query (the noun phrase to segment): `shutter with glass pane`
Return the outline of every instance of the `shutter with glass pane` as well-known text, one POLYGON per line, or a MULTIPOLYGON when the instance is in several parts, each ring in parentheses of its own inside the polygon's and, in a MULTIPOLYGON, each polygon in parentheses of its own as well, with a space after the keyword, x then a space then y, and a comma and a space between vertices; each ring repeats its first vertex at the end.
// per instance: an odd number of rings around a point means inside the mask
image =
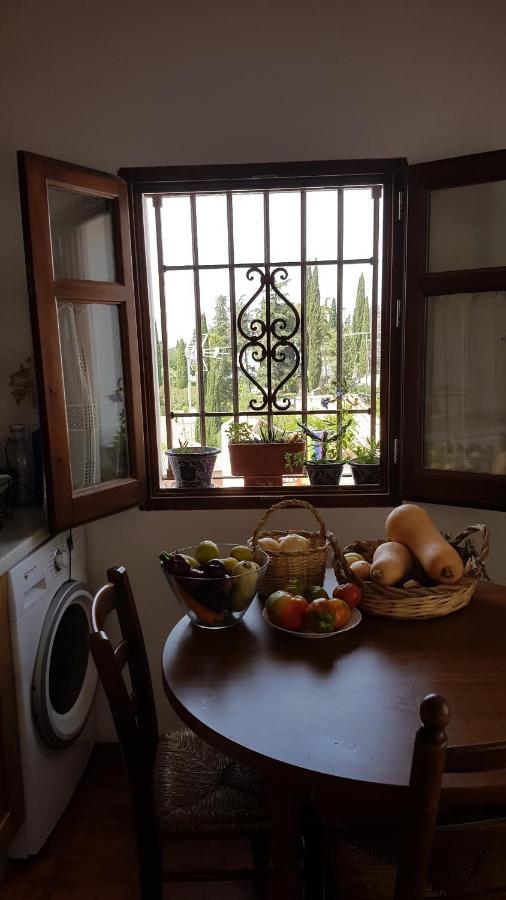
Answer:
POLYGON ((50 525, 55 531, 143 502, 145 494, 144 455, 139 363, 126 185, 117 177, 21 152, 19 162, 25 243, 36 360, 50 525))
POLYGON ((506 151, 502 151, 412 166, 409 171, 409 191, 405 365, 404 389, 403 498, 499 509, 506 508, 506 286, 506 151))

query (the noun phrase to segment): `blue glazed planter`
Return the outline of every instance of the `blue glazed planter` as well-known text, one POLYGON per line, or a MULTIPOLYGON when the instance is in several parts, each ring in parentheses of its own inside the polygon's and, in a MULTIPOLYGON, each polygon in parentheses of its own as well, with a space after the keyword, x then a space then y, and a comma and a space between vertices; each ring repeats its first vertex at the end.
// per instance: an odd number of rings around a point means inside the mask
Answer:
POLYGON ((307 461, 304 463, 311 485, 328 486, 338 486, 342 474, 344 463, 341 462, 331 461, 324 463, 315 463, 307 461))
POLYGON ((175 480, 177 488, 212 488, 212 476, 219 449, 206 447, 188 447, 182 452, 166 451, 175 480))

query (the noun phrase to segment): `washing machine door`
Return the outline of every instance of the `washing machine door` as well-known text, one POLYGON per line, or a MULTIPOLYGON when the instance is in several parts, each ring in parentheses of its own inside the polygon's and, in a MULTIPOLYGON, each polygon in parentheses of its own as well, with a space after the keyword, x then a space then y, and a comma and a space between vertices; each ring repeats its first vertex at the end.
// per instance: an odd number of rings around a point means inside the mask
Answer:
POLYGON ((62 585, 54 597, 47 611, 42 630, 35 663, 32 688, 32 711, 38 731, 43 741, 50 747, 64 747, 75 741, 84 727, 92 709, 97 685, 97 674, 88 648, 88 636, 91 629, 91 614, 92 596, 84 583, 69 581, 62 585))

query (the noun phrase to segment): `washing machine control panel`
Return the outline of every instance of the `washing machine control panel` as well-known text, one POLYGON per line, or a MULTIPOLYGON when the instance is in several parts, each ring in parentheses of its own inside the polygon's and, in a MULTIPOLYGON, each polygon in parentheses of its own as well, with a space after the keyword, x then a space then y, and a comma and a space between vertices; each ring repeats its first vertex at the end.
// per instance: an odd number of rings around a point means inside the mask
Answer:
POLYGON ((68 551, 62 544, 51 550, 50 557, 50 569, 51 573, 58 573, 68 568, 68 551))

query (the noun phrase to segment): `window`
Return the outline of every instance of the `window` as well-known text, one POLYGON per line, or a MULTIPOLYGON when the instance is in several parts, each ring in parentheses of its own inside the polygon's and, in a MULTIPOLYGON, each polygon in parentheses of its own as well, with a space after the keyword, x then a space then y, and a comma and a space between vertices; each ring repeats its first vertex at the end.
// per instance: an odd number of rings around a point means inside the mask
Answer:
POLYGON ((406 336, 404 377, 403 497, 495 509, 506 509, 506 302, 506 247, 504 241, 506 218, 506 152, 500 152, 411 166, 409 186, 410 206, 408 234, 406 336))
POLYGON ((119 178, 21 152, 19 162, 29 288, 38 379, 49 524, 56 531, 141 502, 145 498, 143 434, 135 303, 129 233, 127 188, 119 178))
MULTIPOLYGON (((295 490, 321 502, 335 503, 338 496, 368 495, 368 502, 389 502, 395 489, 393 442, 396 404, 389 372, 396 337, 392 305, 392 245, 397 217, 394 210, 403 165, 388 162, 365 167, 357 163, 355 169, 339 164, 276 166, 276 172, 259 173, 259 167, 244 167, 240 174, 224 167, 180 173, 167 170, 146 183, 144 170, 126 170, 121 173, 131 184, 137 228, 137 245, 144 316, 144 347, 152 379, 145 396, 150 447, 152 503, 192 504, 191 487, 178 492, 167 453, 169 448, 214 447, 219 451, 213 473, 213 488, 207 490, 209 505, 240 503, 265 505, 265 496, 295 490), (355 483, 349 460, 379 445, 379 464, 368 466, 369 484, 355 483), (255 458, 238 459, 234 444, 239 433, 280 445, 277 449, 259 442, 252 449, 255 458), (322 479, 322 454, 332 461, 327 482, 322 479), (318 461, 312 468, 310 481, 302 463, 318 461), (290 447, 290 441, 299 433, 302 439, 290 447)), ((207 495, 199 488, 198 500, 207 495)))
POLYGON ((120 178, 27 154, 20 154, 20 175, 30 297, 38 378, 49 516, 52 528, 61 529, 140 503, 149 508, 265 507, 281 496, 295 492, 321 506, 388 505, 407 499, 506 509, 506 413, 505 404, 506 261, 503 236, 506 211, 506 151, 409 166, 402 160, 384 160, 122 170, 120 178), (191 468, 201 445, 216 445, 213 485, 205 488, 175 488, 173 477, 185 454, 166 455, 181 442, 193 448, 191 468), (365 484, 355 484, 347 463, 367 441, 380 440, 379 472, 365 484), (270 440, 255 443, 255 463, 245 463, 236 432, 249 428, 270 440), (325 466, 316 462, 329 435, 328 457, 344 464, 333 484, 324 481, 325 466), (313 433, 295 445, 270 439, 300 427, 313 433), (404 267, 404 230, 407 222, 407 255, 404 267))

